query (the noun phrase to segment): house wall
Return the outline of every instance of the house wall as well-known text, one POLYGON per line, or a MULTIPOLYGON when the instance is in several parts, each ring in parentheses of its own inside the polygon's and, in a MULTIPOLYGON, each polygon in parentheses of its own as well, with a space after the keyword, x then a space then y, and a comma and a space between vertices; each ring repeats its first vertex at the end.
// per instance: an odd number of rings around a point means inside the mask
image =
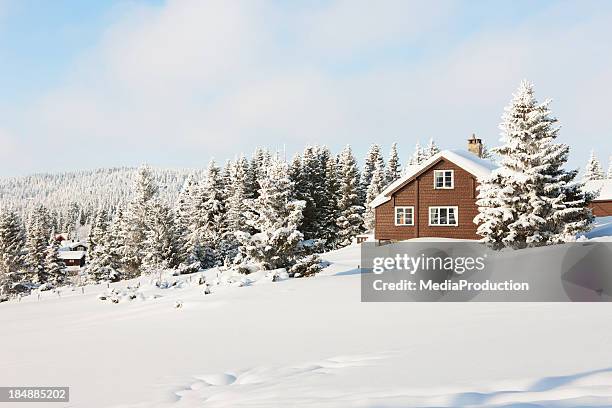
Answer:
POLYGON ((596 201, 592 202, 590 206, 593 210, 593 214, 598 217, 608 216, 612 216, 612 200, 607 200, 609 201, 596 201))
POLYGON ((466 239, 480 239, 476 232, 477 225, 472 221, 478 212, 476 205, 476 180, 474 176, 448 160, 442 159, 419 176, 396 192, 389 201, 377 207, 375 211, 376 218, 375 227, 375 239, 382 240, 402 240, 419 237, 436 237, 466 239), (458 206, 458 226, 429 226, 429 206, 458 206), (415 226, 395 226, 394 213, 394 206, 415 206, 415 226), (454 189, 434 189, 434 170, 454 170, 454 189))

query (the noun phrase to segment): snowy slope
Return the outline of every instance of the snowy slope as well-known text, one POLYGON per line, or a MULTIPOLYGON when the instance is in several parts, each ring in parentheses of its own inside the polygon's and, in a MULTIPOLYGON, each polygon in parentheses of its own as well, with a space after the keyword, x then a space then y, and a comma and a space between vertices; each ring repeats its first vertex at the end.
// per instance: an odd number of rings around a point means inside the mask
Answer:
MULTIPOLYGON (((38 301, 36 295, 14 302, 0 304, 0 325, 3 335, 0 350, 0 384, 29 385, 70 385, 72 407, 395 407, 418 406, 612 406, 612 342, 611 304, 423 303, 370 304, 360 302, 359 250, 355 246, 323 255, 332 265, 315 278, 285 280, 273 283, 262 274, 254 276, 254 282, 213 287, 213 294, 203 295, 195 277, 181 277, 176 286, 163 290, 150 285, 150 278, 142 279, 137 299, 116 304, 96 299, 98 294, 107 290, 102 285, 85 287, 85 293, 65 291, 59 295, 46 291, 38 301), (181 299, 183 308, 173 307, 181 299)), ((113 284, 121 292, 136 281, 113 284)), ((207 271, 208 281, 214 279, 217 271, 207 271)))

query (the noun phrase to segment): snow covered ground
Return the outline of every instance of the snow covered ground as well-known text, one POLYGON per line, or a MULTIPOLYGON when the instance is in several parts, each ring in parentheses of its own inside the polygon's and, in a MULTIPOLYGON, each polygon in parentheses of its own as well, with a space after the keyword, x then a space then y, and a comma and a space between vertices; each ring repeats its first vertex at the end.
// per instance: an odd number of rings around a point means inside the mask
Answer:
MULTIPOLYGON (((527 407, 612 406, 612 303, 360 303, 359 247, 350 247, 322 256, 333 264, 316 277, 273 282, 262 273, 227 285, 214 286, 212 294, 205 296, 196 276, 166 277, 177 284, 164 290, 151 285, 151 278, 143 278, 137 291, 126 288, 137 286, 135 280, 111 285, 120 295, 118 304, 97 299, 99 294, 108 291, 104 285, 86 287, 84 291, 44 292, 40 300, 35 294, 16 302, 0 303, 0 385, 70 386, 71 403, 52 406, 81 407, 426 407, 438 406, 527 407)), ((18 407, 38 407, 42 404, 19 403, 18 407)), ((208 271, 208 280, 213 281, 216 271, 208 271)))
POLYGON ((597 217, 595 223, 594 227, 589 233, 585 234, 586 237, 598 241, 608 241, 612 240, 612 215, 607 217, 597 217))

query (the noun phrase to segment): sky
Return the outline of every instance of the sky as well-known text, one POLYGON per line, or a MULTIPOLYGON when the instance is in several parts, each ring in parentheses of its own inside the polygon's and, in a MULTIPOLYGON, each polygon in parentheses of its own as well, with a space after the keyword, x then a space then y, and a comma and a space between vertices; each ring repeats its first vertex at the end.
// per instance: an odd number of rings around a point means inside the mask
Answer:
POLYGON ((144 164, 162 167, 204 167, 212 157, 220 163, 242 152, 248 155, 259 145, 291 155, 309 144, 324 144, 337 152, 347 143, 362 157, 372 143, 380 144, 385 152, 397 141, 402 161, 407 161, 417 141, 426 144, 431 137, 443 148, 465 148, 467 139, 473 132, 489 146, 498 145, 500 116, 523 78, 533 82, 538 100, 552 99, 551 108, 562 128, 558 140, 571 146, 569 168, 583 166, 593 148, 606 169, 612 149, 612 1, 438 1, 383 0, 309 1, 101 0, 0 0, 0 176, 144 164))

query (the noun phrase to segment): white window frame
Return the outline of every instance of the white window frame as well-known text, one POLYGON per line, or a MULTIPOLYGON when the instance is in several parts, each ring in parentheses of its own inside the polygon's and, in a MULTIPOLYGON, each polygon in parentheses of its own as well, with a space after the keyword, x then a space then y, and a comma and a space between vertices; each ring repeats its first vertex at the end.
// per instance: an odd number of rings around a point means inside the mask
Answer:
POLYGON ((454 170, 434 170, 434 179, 433 183, 434 185, 434 189, 454 189, 454 170), (436 181, 437 183, 438 174, 439 174, 442 173, 443 181, 443 185, 442 187, 438 187, 436 181), (446 173, 450 173, 451 175, 451 181, 450 186, 445 186, 446 180, 446 173))
MULTIPOLYGON (((429 226, 436 227, 454 227, 459 226, 458 218, 459 218, 458 206, 430 206, 428 209, 429 226), (446 210, 452 209, 454 212, 455 223, 451 224, 447 223, 448 224, 432 224, 432 210, 435 209, 439 210, 442 209, 448 209, 446 210)), ((449 218, 447 212, 447 220, 449 218)), ((440 218, 439 213, 437 218, 440 218)))
POLYGON ((395 206, 394 209, 394 222, 395 226, 414 226, 415 218, 414 206, 395 206), (398 224, 397 220, 398 210, 399 209, 404 210, 409 209, 411 212, 411 222, 407 224, 398 224))

